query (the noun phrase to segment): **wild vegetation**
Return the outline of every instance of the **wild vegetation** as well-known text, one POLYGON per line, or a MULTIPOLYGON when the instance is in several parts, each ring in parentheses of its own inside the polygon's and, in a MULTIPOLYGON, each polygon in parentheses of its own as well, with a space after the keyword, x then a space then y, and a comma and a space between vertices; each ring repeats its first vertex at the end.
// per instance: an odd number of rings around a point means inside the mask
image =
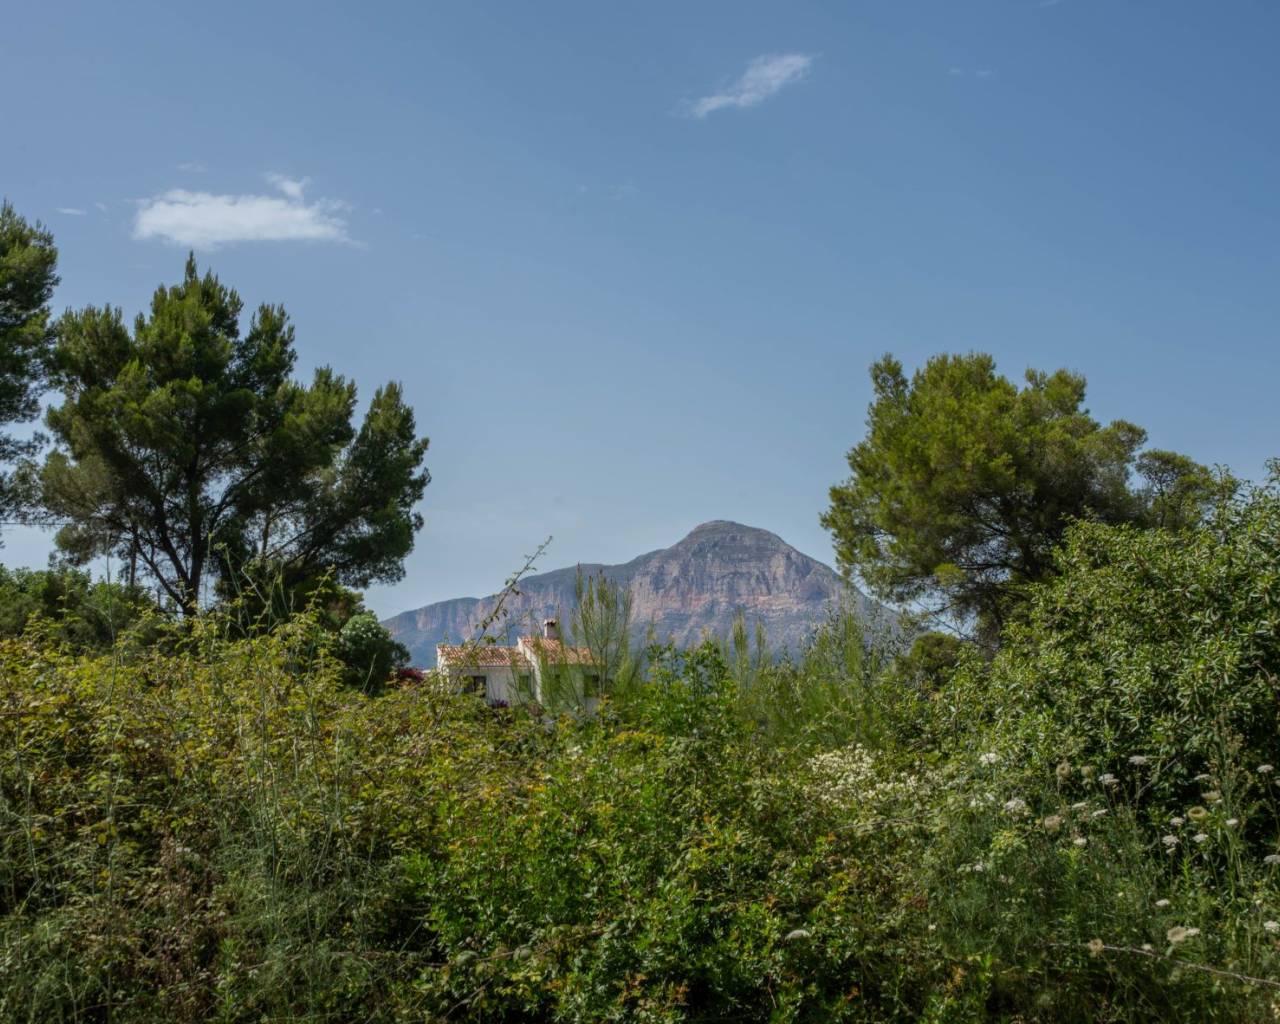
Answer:
MULTIPOLYGON (((928 517, 897 502, 894 479, 858 458, 829 519, 850 561, 887 558, 881 588, 910 587, 959 607, 934 625, 874 634, 847 609, 836 609, 800 652, 774 652, 748 625, 688 650, 627 644, 628 598, 599 580, 584 580, 568 627, 608 670, 599 708, 492 707, 434 674, 395 673, 403 656, 345 583, 396 572, 415 527, 408 496, 422 491, 422 446, 397 398, 353 437, 339 387, 326 458, 310 462, 295 442, 312 394, 282 378, 244 399, 265 409, 256 433, 208 450, 221 467, 189 476, 173 507, 139 499, 164 480, 107 465, 116 426, 93 419, 119 397, 63 376, 62 438, 42 473, 19 467, 10 496, 48 517, 68 493, 91 496, 106 510, 69 554, 109 549, 131 567, 124 582, 95 582, 81 569, 0 574, 0 1019, 25 1022, 342 1021, 1260 1021, 1280 1018, 1280 477, 1256 489, 1227 483, 1166 452, 1137 489, 1126 482, 1141 439, 1130 429, 1098 428, 1081 409, 1083 381, 1037 376, 1022 393, 996 379, 988 360, 940 363, 921 407, 890 364, 881 369, 906 449, 885 462, 929 477, 928 451, 949 467, 959 435, 1021 443, 982 418, 1029 417, 1059 461, 1048 467, 1039 448, 964 456, 996 463, 985 495, 951 484, 918 493, 1007 511, 1026 540, 992 573, 947 554, 996 544, 1001 524, 984 519, 985 541, 956 513, 913 539, 928 517), (206 565, 219 587, 192 583, 193 531, 225 522, 229 541, 206 565), (919 408, 968 408, 972 426, 925 445, 919 408), (352 560, 301 557, 308 523, 336 523, 330 542, 352 560), (306 480, 256 490, 256 465, 306 464, 306 480), (1122 511, 1054 494, 1064 480, 1122 511), (391 489, 341 484, 362 465, 391 489), (150 544, 164 532, 183 538, 161 557, 150 544), (325 498, 314 512, 295 503, 304 492, 325 498), (300 406, 274 421, 280 395, 300 406)), ((158 427, 147 470, 182 476, 180 424, 207 411, 199 371, 168 372, 193 352, 185 331, 205 339, 217 380, 238 375, 231 319, 211 335, 207 310, 234 306, 221 284, 190 271, 130 337, 112 313, 63 320, 62 346, 90 330, 120 346, 119 376, 169 373, 159 406, 139 387, 121 408, 128 456, 158 427)), ((6 223, 15 246, 46 238, 6 223)), ((52 337, 43 374, 59 373, 52 337)))
POLYGON ((212 615, 141 648, 126 641, 100 656, 73 652, 38 627, 3 642, 3 1013, 13 1020, 545 1019, 554 1020, 1263 1020, 1280 1005, 1280 808, 1274 770, 1280 635, 1280 493, 1269 487, 1228 504, 1188 539, 1091 524, 1071 530, 1057 579, 1035 590, 1026 619, 993 661, 966 651, 948 677, 912 687, 895 674, 892 641, 866 641, 861 623, 837 614, 798 658, 776 660, 747 641, 649 650, 643 682, 617 693, 596 716, 546 716, 533 706, 494 709, 431 678, 372 695, 348 683, 331 634, 303 614, 257 636, 236 638, 212 615))

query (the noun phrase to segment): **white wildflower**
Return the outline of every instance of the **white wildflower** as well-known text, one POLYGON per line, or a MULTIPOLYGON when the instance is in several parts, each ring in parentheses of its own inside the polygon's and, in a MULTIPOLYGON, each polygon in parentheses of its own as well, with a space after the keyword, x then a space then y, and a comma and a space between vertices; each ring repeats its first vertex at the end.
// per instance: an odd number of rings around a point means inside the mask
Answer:
POLYGON ((1154 952, 1154 947, 1149 943, 1143 943, 1141 949, 1145 952, 1154 952))
POLYGON ((1202 773, 1195 776, 1193 781, 1200 783, 1212 781, 1212 776, 1206 773, 1202 773))
POLYGON ((1028 807, 1026 801, 1019 797, 1015 797, 1006 801, 1003 806, 1005 811, 1010 814, 1020 816, 1027 813, 1028 807))
POLYGON ((1225 821, 1225 825, 1230 828, 1236 828, 1239 824, 1239 820, 1236 818, 1230 818, 1225 821))
POLYGON ((1177 836, 1171 834, 1163 836, 1161 840, 1164 845, 1169 848, 1172 848, 1178 845, 1179 841, 1177 836))
POLYGON ((1131 765, 1138 766, 1142 766, 1147 764, 1149 759, 1144 755, 1137 754, 1129 756, 1128 760, 1131 765))
POLYGON ((1258 774, 1271 774, 1274 770, 1274 766, 1270 764, 1264 764, 1259 766, 1256 770, 1258 774))
POLYGON ((921 795, 925 787, 925 781, 921 776, 907 772, 886 771, 872 753, 855 743, 848 747, 829 751, 812 757, 808 763, 809 778, 808 791, 814 800, 837 808, 863 810, 873 815, 881 814, 886 805, 894 805, 909 801, 921 795))
POLYGON ((1064 823, 1064 819, 1058 815, 1050 815, 1043 819, 1042 824, 1046 831, 1052 834, 1058 832, 1064 823))
POLYGON ((1056 766, 1055 773, 1059 781, 1068 781, 1072 773, 1072 768, 1069 762, 1063 761, 1056 766))
POLYGON ((985 752, 978 757, 979 763, 985 766, 993 766, 999 763, 1000 759, 999 755, 994 752, 985 752))
POLYGON ((1088 801, 1081 801, 1071 805, 1071 809, 1074 811, 1081 811, 1088 808, 1088 801))
POLYGON ((1208 840, 1209 836, 1203 832, 1198 832, 1192 837, 1194 842, 1201 844, 1208 840))
POLYGON ((1087 847, 1088 841, 1085 837, 1078 836, 1073 839, 1073 845, 1079 848, 1087 847))
POLYGON ((1103 773, 1098 780, 1102 785, 1110 787, 1116 785, 1119 781, 1117 777, 1111 773, 1103 773))
POLYGON ((1280 865, 1280 854, 1271 854, 1264 856, 1263 863, 1271 866, 1280 865))
POLYGON ((1185 818, 1179 816, 1175 816, 1170 819, 1170 823, 1175 827, 1181 827, 1185 822, 1185 818))
POLYGON ((1106 809, 1097 809, 1092 812, 1090 816, 1091 818, 1096 819, 1104 816, 1108 813, 1106 809))
POLYGON ((1172 944, 1176 945, 1190 938, 1192 938, 1200 934, 1200 929, 1192 927, 1174 926, 1167 931, 1166 936, 1167 940, 1172 944))
POLYGON ((1093 938, 1087 945, 1090 955, 1096 957, 1101 956, 1105 949, 1105 945, 1100 938, 1093 938))
POLYGON ((1202 793, 1202 798, 1209 804, 1215 804, 1221 802, 1222 796, 1220 792, 1215 790, 1211 790, 1206 792, 1202 793))
POLYGON ((1263 923, 1263 927, 1266 932, 1271 933, 1280 932, 1280 922, 1273 920, 1268 920, 1263 923))
POLYGON ((1171 900, 1162 898, 1156 901, 1155 902, 1154 906, 1161 909, 1169 907, 1171 904, 1171 900))
POLYGON ((804 940, 810 938, 811 934, 808 930, 801 928, 790 931, 783 940, 789 943, 804 940))

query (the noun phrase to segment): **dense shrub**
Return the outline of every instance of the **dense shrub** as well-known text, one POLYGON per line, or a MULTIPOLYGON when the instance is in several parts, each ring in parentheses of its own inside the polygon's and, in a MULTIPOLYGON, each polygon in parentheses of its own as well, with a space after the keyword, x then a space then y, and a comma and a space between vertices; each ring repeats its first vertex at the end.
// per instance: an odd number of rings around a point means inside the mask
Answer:
POLYGON ((1205 532, 1180 539, 1079 525, 1062 556, 1062 579, 1035 594, 1032 611, 993 661, 935 642, 896 658, 897 638, 867 641, 861 623, 840 612, 794 657, 779 659, 745 642, 649 650, 644 682, 619 690, 593 715, 551 715, 530 706, 494 709, 427 674, 372 693, 351 684, 343 644, 319 605, 264 632, 206 616, 150 645, 80 655, 39 629, 0 642, 0 1019, 20 1021, 935 1021, 1261 1021, 1280 1013, 1280 810, 1276 771, 1274 584, 1280 569, 1277 497, 1264 490, 1223 511, 1205 532))
MULTIPOLYGON (((158 609, 142 590, 117 583, 93 581, 87 572, 70 568, 45 570, 10 569, 0 565, 0 636, 18 636, 37 621, 43 622, 51 639, 63 643, 76 650, 100 652, 112 648, 119 638, 147 618, 158 614, 158 609)), ((148 631, 145 636, 149 639, 155 635, 148 631)))
POLYGON ((360 612, 350 617, 343 625, 338 636, 337 653, 346 668, 346 677, 350 683, 370 691, 379 690, 393 672, 408 661, 408 652, 370 612, 360 612))
POLYGON ((1202 791, 1217 789, 1242 812, 1256 794, 1256 767, 1280 757, 1280 492, 1265 487, 1220 508, 1209 526, 1190 535, 1083 524, 1073 529, 1059 558, 1059 577, 1036 591, 1026 624, 1011 629, 1005 647, 990 666, 973 658, 943 702, 955 710, 951 724, 981 731, 987 722, 999 736, 985 742, 1010 744, 1041 771, 1065 760, 1114 776, 1127 796, 1164 814, 1200 800, 1202 791))

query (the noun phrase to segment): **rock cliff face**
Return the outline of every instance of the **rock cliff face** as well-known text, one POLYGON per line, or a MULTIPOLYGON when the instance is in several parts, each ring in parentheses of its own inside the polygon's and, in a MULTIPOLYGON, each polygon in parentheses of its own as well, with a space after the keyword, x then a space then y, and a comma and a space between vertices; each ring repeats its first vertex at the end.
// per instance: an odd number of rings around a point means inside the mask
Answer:
MULTIPOLYGON (((847 600, 870 618, 885 614, 877 604, 844 583, 831 568, 799 552, 768 531, 725 521, 705 522, 674 546, 645 554, 622 565, 581 564, 583 574, 601 574, 630 590, 633 601, 633 625, 639 639, 651 626, 658 637, 686 645, 697 642, 705 633, 726 636, 738 611, 743 611, 749 626, 763 622, 772 647, 795 649, 834 604, 847 600)), ((410 649, 415 666, 434 666, 436 642, 469 638, 496 601, 493 597, 453 599, 396 615, 384 622, 395 637, 410 649)), ((507 604, 506 634, 511 641, 517 633, 528 633, 545 618, 556 617, 567 623, 574 601, 576 566, 527 577, 507 604)))

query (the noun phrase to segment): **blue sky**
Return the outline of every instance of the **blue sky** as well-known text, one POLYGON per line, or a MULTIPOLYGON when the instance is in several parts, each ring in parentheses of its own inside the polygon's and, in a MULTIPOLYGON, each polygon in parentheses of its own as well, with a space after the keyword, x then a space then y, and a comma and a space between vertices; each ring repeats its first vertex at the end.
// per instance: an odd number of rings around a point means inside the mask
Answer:
MULTIPOLYGON (((249 303, 283 302, 295 320, 303 371, 326 362, 370 391, 387 378, 401 379, 431 445, 424 529, 401 584, 369 593, 379 613, 491 590, 548 534, 556 539, 542 566, 623 559, 675 541, 700 521, 725 517, 764 527, 828 562, 832 547, 816 520, 864 425, 868 364, 888 350, 913 367, 937 351, 990 350, 1006 374, 1067 366, 1088 376, 1093 414, 1141 423, 1153 442, 1256 478, 1280 448, 1276 350, 1280 153, 1276 123, 1280 7, 1266 1, 852 0, 840 3, 744 3, 20 4, 7 11, 0 43, 0 192, 54 229, 62 253, 57 308, 110 302, 132 314, 179 274, 188 245, 249 303)), ((42 565, 49 545, 39 535, 9 532, 1 559, 42 565)))

